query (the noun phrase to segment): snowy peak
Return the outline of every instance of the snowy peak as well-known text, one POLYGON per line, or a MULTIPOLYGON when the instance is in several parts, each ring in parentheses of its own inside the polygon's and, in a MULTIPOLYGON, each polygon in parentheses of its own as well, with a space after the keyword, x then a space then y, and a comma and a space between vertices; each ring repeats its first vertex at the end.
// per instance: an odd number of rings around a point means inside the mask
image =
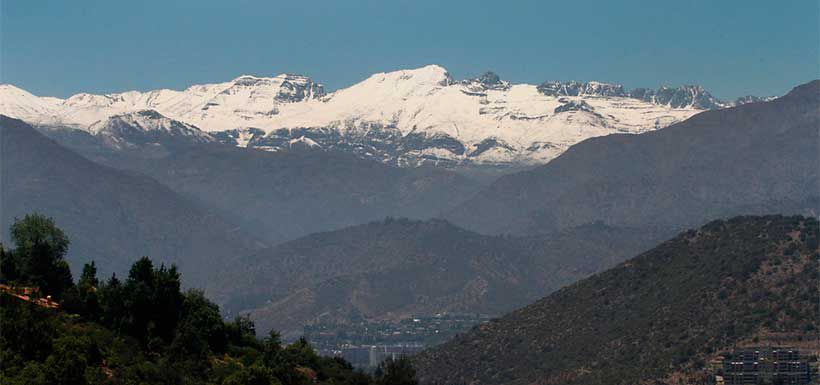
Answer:
POLYGON ((656 90, 644 88, 638 88, 627 92, 622 85, 602 83, 593 81, 587 82, 568 81, 570 82, 548 81, 538 86, 539 93, 549 96, 581 96, 604 97, 628 97, 655 104, 677 108, 691 108, 704 110, 729 107, 734 104, 721 101, 714 97, 702 87, 697 85, 684 85, 677 87, 662 86, 656 90))
POLYGON ((9 84, 0 84, 0 113, 7 116, 23 120, 37 124, 44 120, 53 120, 59 109, 62 100, 55 98, 39 97, 19 88, 9 84))
POLYGON ((741 105, 751 103, 765 102, 774 100, 777 97, 760 97, 752 95, 748 95, 746 96, 740 97, 735 100, 734 105, 741 105))
MULTIPOLYGON (((420 68, 377 73, 354 85, 327 94, 322 85, 305 76, 288 74, 266 77, 243 75, 226 82, 190 86, 182 91, 166 89, 143 92, 133 91, 103 95, 77 94, 65 100, 39 97, 12 86, 0 86, 0 113, 43 126, 67 126, 85 130, 104 138, 116 147, 156 143, 195 143, 215 141, 230 145, 272 151, 284 151, 294 148, 316 148, 351 152, 357 156, 408 166, 430 163, 448 165, 466 163, 509 165, 542 164, 557 156, 574 144, 591 137, 620 133, 638 134, 662 128, 705 110, 733 105, 716 99, 700 86, 665 87, 627 91, 621 85, 596 82, 545 82, 539 85, 513 84, 488 71, 475 78, 456 81, 443 66, 429 65, 420 68)), ((737 104, 762 100, 748 97, 737 100, 737 104)))
POLYGON ((88 107, 109 107, 113 105, 118 101, 120 102, 124 101, 124 98, 114 95, 98 95, 86 93, 80 93, 71 96, 62 104, 67 107, 83 108, 88 107))
POLYGON ((698 85, 683 85, 678 87, 661 86, 658 90, 654 90, 643 88, 638 88, 630 92, 629 96, 644 101, 661 105, 665 105, 674 108, 691 108, 705 110, 723 108, 732 106, 734 104, 721 101, 714 97, 702 87, 698 85))
POLYGON ((242 93, 245 90, 252 90, 252 92, 259 92, 262 90, 267 90, 263 94, 268 95, 272 95, 273 100, 284 103, 291 103, 320 98, 325 95, 324 87, 320 84, 305 76, 290 74, 281 74, 272 78, 258 77, 250 75, 243 75, 232 80, 232 86, 222 91, 222 94, 230 95, 242 93))
POLYGON ((353 93, 357 93, 365 90, 376 92, 375 96, 389 97, 392 99, 413 96, 423 96, 434 90, 455 83, 445 68, 437 65, 429 65, 417 69, 378 73, 372 75, 365 80, 350 87, 335 92, 331 97, 353 93))
POLYGON ((662 105, 667 105, 673 108, 683 108, 712 109, 728 107, 728 104, 717 99, 702 87, 698 85, 685 85, 678 87, 672 87, 662 86, 656 91, 641 89, 631 96, 647 101, 653 102, 662 105))
POLYGON ((307 77, 299 75, 283 74, 273 77, 260 77, 245 75, 235 78, 231 82, 200 86, 192 86, 184 92, 200 100, 195 104, 203 111, 220 106, 227 108, 242 110, 248 113, 267 113, 272 115, 278 113, 278 106, 282 104, 302 102, 323 97, 325 93, 323 86, 307 77))
POLYGON ((537 87, 538 91, 547 96, 589 96, 612 97, 623 97, 628 96, 622 85, 602 83, 593 81, 589 82, 583 82, 571 81, 567 82, 551 81, 547 81, 537 87))
POLYGON ((142 110, 116 115, 91 125, 88 129, 90 133, 103 139, 104 143, 116 148, 133 147, 149 144, 185 144, 204 143, 216 141, 211 135, 203 132, 196 127, 164 116, 155 110, 142 110))
POLYGON ((493 90, 502 91, 509 90, 511 86, 510 82, 501 80, 497 74, 491 71, 488 71, 476 78, 469 79, 459 82, 461 84, 465 86, 470 92, 483 92, 489 90, 493 90))
POLYGON ((177 135, 202 136, 208 136, 194 126, 175 120, 169 118, 154 110, 140 110, 138 111, 115 115, 103 121, 90 125, 88 131, 93 134, 98 134, 104 131, 110 131, 118 126, 126 126, 146 132, 154 131, 177 135))

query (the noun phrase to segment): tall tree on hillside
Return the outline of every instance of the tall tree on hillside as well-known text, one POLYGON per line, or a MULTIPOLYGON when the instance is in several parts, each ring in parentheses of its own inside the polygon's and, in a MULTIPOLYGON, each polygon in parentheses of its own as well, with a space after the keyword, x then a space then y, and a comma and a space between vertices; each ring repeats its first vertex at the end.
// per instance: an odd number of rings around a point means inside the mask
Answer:
POLYGON ((100 308, 98 294, 99 281, 96 276, 97 272, 96 266, 94 261, 84 265, 82 273, 77 286, 82 313, 92 320, 97 320, 98 318, 100 308))
POLYGON ((127 310, 123 324, 126 328, 128 333, 134 336, 140 336, 146 344, 162 344, 170 341, 181 315, 183 297, 180 288, 180 275, 174 265, 167 269, 163 264, 158 268, 154 268, 153 264, 149 258, 143 257, 132 265, 125 283, 123 293, 127 310))
POLYGON ((99 295, 100 309, 100 316, 99 321, 104 325, 118 332, 124 331, 125 324, 127 315, 125 305, 125 296, 122 282, 117 278, 116 274, 112 274, 108 281, 100 285, 99 295))
POLYGON ((0 283, 4 283, 14 281, 18 279, 19 277, 18 269, 16 261, 13 255, 10 251, 6 251, 2 243, 0 243, 0 283))
POLYGON ((416 378, 416 372, 407 356, 398 358, 388 358, 377 367, 375 374, 378 385, 418 385, 418 382, 416 378))
POLYGON ((51 218, 38 214, 29 214, 22 218, 15 220, 11 227, 11 238, 15 248, 13 252, 20 280, 28 284, 39 287, 45 295, 50 295, 59 300, 65 291, 73 285, 70 269, 64 257, 69 245, 69 240, 62 230, 57 227, 51 218))

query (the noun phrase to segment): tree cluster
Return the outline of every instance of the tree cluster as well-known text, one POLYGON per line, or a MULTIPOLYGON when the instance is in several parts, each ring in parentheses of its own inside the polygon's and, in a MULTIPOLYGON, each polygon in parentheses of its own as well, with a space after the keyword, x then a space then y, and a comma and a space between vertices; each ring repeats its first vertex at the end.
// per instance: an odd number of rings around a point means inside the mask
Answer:
POLYGON ((123 280, 114 275, 106 280, 99 280, 94 262, 86 264, 78 281, 74 283, 64 257, 69 245, 68 239, 49 217, 29 215, 11 225, 11 234, 15 249, 7 250, 0 246, 0 282, 15 286, 39 287, 41 295, 49 295, 60 302, 60 309, 44 308, 8 295, 0 295, 0 384, 252 384, 279 385, 324 384, 398 385, 415 384, 415 372, 406 359, 385 362, 373 375, 357 370, 340 357, 320 357, 304 339, 284 345, 274 330, 265 339, 257 339, 253 322, 247 317, 238 317, 231 321, 224 321, 217 306, 197 290, 181 291, 180 275, 175 266, 154 265, 146 256, 135 262, 123 280))

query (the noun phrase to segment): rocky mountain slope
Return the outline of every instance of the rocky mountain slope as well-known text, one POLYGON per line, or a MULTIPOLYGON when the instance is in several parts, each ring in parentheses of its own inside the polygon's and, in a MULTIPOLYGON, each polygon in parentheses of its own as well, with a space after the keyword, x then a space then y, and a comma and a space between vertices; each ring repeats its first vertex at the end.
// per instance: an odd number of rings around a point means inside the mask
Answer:
POLYGON ((166 117, 153 110, 142 110, 134 112, 126 113, 112 116, 105 120, 96 122, 88 127, 88 133, 98 137, 106 145, 115 149, 122 149, 126 147, 136 148, 157 143, 167 144, 177 142, 190 144, 216 142, 215 138, 193 126, 166 117))
MULTIPOLYGON (((209 288, 209 274, 228 264, 231 257, 250 253, 260 246, 244 230, 216 215, 212 211, 188 200, 151 178, 99 165, 55 143, 21 121, 0 115, 0 140, 2 145, 0 155, 0 227, 8 229, 14 218, 33 212, 38 212, 52 217, 74 242, 71 246, 68 259, 75 273, 86 261, 95 260, 102 274, 121 272, 140 256, 149 255, 164 263, 176 263, 186 276, 186 284, 209 288)), ((2 239, 9 240, 4 230, 2 239)))
POLYGON ((476 231, 488 233, 535 233, 570 227, 599 220, 608 225, 648 228, 680 229, 701 224, 709 220, 743 214, 788 213, 817 215, 820 179, 820 169, 818 165, 820 114, 820 81, 813 81, 797 87, 785 96, 772 101, 747 104, 731 108, 704 112, 667 128, 639 135, 614 135, 590 139, 576 145, 547 165, 503 177, 445 216, 454 223, 476 231))
POLYGON ((801 338, 815 338, 820 325, 817 316, 819 300, 817 288, 820 253, 818 246, 818 222, 814 218, 768 216, 764 217, 742 217, 710 223, 697 230, 690 230, 612 269, 569 286, 524 308, 477 327, 445 344, 422 353, 414 359, 424 384, 591 384, 653 384, 708 383, 709 373, 704 364, 732 345, 752 346, 773 333, 789 334, 795 343, 801 338))
MULTIPOLYGON (((349 152, 361 157, 403 166, 472 164, 521 166, 545 163, 583 139, 615 133, 640 133, 654 130, 685 119, 699 112, 756 100, 751 96, 732 103, 717 100, 701 87, 693 86, 626 91, 622 86, 593 82, 546 82, 540 85, 512 84, 489 72, 477 78, 457 81, 441 66, 431 65, 422 68, 375 74, 357 84, 328 94, 320 84, 304 76, 286 74, 270 77, 241 76, 228 82, 192 86, 182 91, 164 89, 145 92, 132 91, 105 95, 79 94, 63 99, 35 96, 11 85, 0 85, 0 113, 22 119, 34 125, 71 127, 94 133, 112 117, 150 111, 160 119, 166 117, 211 133, 214 138, 231 145, 277 151, 290 148, 294 141, 306 142, 313 147, 349 152)), ((177 130, 177 134, 191 136, 190 130, 177 130)))

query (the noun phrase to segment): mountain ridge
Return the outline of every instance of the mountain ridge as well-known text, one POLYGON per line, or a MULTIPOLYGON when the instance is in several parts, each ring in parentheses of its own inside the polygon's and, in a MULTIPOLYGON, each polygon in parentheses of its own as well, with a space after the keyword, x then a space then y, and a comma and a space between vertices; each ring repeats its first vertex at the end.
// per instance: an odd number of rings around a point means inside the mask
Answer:
MULTIPOLYGON (((640 133, 663 127, 708 109, 722 108, 735 104, 717 100, 701 87, 693 86, 625 91, 623 86, 596 82, 545 82, 540 85, 516 84, 503 80, 495 73, 487 72, 475 78, 455 81, 442 66, 429 65, 416 69, 377 73, 356 84, 328 93, 322 85, 305 76, 286 74, 270 77, 243 75, 226 82, 190 86, 182 91, 163 89, 144 92, 132 91, 104 95, 78 94, 65 99, 39 98, 11 85, 0 85, 0 112, 42 126, 66 126, 84 130, 115 115, 143 110, 154 110, 159 114, 214 134, 219 140, 231 145, 277 151, 288 149, 288 142, 303 136, 323 147, 351 152, 359 156, 403 166, 435 164, 453 167, 460 164, 521 165, 543 164, 582 139, 619 132, 640 133)), ((745 98, 735 103, 760 100, 756 98, 745 98)))
POLYGON ((528 306, 480 326, 440 346, 427 350, 414 358, 422 384, 529 384, 561 384, 568 385, 709 383, 715 376, 705 364, 717 357, 721 350, 732 346, 751 347, 766 343, 766 334, 792 335, 778 343, 800 343, 802 338, 817 338, 818 322, 817 264, 820 257, 817 218, 773 216, 739 217, 711 222, 697 229, 685 231, 653 248, 611 269, 570 285, 528 306))
POLYGON ((310 235, 265 249, 238 261, 235 268, 225 270, 221 278, 233 284, 225 296, 225 308, 231 312, 248 312, 263 331, 274 327, 292 339, 300 333, 303 326, 324 318, 347 324, 361 319, 395 321, 415 315, 430 315, 447 312, 498 314, 511 310, 577 279, 617 263, 627 256, 651 246, 658 235, 591 224, 542 237, 520 238, 481 235, 458 227, 441 219, 421 221, 398 218, 387 219, 310 235))
POLYGON ((601 220, 612 226, 660 227, 675 230, 700 224, 707 220, 743 214, 787 213, 812 215, 820 198, 816 192, 820 177, 820 169, 817 165, 820 94, 820 80, 795 87, 787 96, 767 102, 752 103, 732 108, 708 111, 666 128, 639 135, 613 135, 588 139, 576 145, 546 165, 504 176, 444 216, 460 226, 484 233, 536 233, 601 220))

